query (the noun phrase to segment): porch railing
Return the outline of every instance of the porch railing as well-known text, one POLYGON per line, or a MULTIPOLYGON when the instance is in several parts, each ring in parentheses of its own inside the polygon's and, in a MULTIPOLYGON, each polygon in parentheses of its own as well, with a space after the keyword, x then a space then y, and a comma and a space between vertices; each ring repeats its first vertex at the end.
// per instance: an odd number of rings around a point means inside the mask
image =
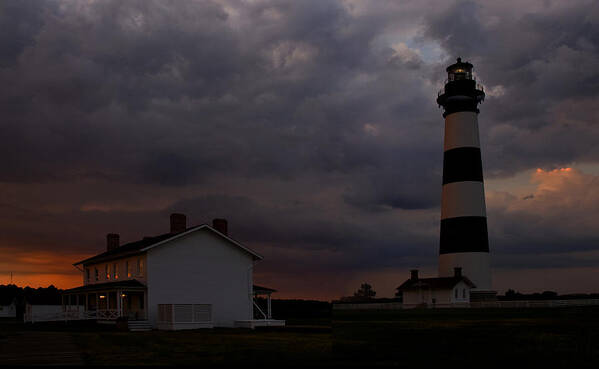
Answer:
POLYGON ((102 320, 116 320, 119 316, 120 318, 121 314, 118 310, 114 309, 107 309, 105 310, 96 310, 95 313, 95 319, 102 320))
POLYGON ((60 311, 60 307, 54 311, 41 311, 37 312, 30 308, 26 310, 24 317, 24 321, 27 322, 58 321, 89 320, 115 320, 121 316, 120 312, 114 309, 104 310, 95 310, 85 311, 81 310, 67 309, 60 311))

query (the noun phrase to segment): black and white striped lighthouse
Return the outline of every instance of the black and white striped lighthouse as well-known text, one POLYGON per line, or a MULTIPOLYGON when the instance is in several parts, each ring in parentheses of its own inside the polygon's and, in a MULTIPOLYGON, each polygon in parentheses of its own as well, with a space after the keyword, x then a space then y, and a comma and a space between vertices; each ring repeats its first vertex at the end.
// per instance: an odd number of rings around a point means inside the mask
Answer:
POLYGON ((476 286, 475 292, 491 291, 491 276, 485 200, 481 156, 478 127, 478 104, 484 100, 485 94, 472 75, 473 65, 458 58, 456 63, 447 67, 448 78, 437 100, 438 104, 444 108, 445 126, 440 239, 439 277, 453 276, 455 267, 461 267, 463 272, 476 286))

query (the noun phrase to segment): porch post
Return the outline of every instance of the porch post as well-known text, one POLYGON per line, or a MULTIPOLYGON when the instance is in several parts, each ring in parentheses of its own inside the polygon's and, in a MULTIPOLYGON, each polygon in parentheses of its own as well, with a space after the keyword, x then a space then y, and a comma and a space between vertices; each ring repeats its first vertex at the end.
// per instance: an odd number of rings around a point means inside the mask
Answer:
POLYGON ((109 298, 110 294, 108 290, 106 293, 106 310, 109 311, 110 309, 110 307, 109 298))
POLYGON ((121 311, 121 290, 117 289, 116 294, 116 307, 118 314, 119 318, 120 317, 122 316, 121 311))
POLYGON ((145 320, 148 320, 148 315, 149 309, 147 297, 147 290, 145 290, 143 291, 144 305, 144 312, 145 320))
POLYGON ((268 319, 272 319, 271 304, 271 293, 268 293, 267 298, 267 317, 268 319))

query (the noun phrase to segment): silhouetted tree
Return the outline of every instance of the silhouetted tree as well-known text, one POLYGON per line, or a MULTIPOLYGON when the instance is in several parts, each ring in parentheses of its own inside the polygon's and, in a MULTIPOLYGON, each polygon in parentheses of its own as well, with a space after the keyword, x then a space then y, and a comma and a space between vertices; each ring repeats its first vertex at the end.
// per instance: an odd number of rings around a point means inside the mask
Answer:
POLYGON ((376 295, 376 291, 374 291, 371 285, 367 283, 363 283, 358 290, 354 293, 354 297, 361 299, 371 299, 375 297, 376 295))

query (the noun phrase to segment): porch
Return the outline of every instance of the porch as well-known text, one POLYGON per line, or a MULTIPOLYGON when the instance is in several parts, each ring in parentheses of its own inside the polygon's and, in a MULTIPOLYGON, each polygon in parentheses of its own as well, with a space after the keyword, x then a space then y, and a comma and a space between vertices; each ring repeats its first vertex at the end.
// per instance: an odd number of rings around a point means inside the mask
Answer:
POLYGON ((284 327, 286 323, 285 320, 277 320, 272 318, 272 302, 271 295, 277 290, 257 285, 253 285, 252 296, 254 311, 254 319, 248 320, 239 320, 235 321, 235 327, 253 329, 257 327, 284 327), (261 307, 258 300, 261 296, 265 296, 264 300, 266 306, 261 307))
POLYGON ((129 320, 147 320, 147 287, 137 280, 122 281, 87 285, 67 290, 62 293, 62 309, 65 315, 73 319, 93 319, 101 321, 114 321, 121 317, 125 317, 129 320))

